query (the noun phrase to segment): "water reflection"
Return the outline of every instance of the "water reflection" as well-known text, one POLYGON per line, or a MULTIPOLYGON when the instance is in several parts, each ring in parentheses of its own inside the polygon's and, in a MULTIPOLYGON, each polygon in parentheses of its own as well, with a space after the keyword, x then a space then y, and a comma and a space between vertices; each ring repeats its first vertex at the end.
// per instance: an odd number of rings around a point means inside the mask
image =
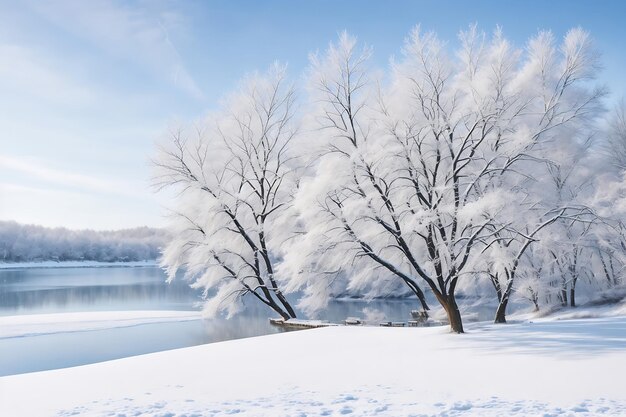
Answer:
MULTIPOLYGON (((156 267, 112 268, 64 268, 5 270, 0 270, 0 315, 28 314, 60 312, 107 310, 199 310, 202 302, 201 291, 192 289, 182 280, 176 280, 168 284, 162 270, 156 267)), ((390 320, 408 320, 410 310, 418 307, 416 300, 365 300, 334 300, 317 318, 335 321, 342 320, 349 316, 362 315, 362 308, 378 309, 390 320)), ((250 297, 246 302, 243 313, 228 321, 232 327, 238 328, 237 323, 241 320, 247 326, 251 319, 262 316, 264 321, 273 313, 250 297)), ((297 296, 291 295, 292 301, 295 305, 297 296)))
POLYGON ((178 280, 167 285, 163 271, 155 267, 146 267, 128 268, 119 267, 115 268, 60 268, 9 270, 0 270, 0 315, 102 310, 114 310, 163 309, 186 310, 195 309, 201 300, 201 292, 192 289, 184 282, 178 280))

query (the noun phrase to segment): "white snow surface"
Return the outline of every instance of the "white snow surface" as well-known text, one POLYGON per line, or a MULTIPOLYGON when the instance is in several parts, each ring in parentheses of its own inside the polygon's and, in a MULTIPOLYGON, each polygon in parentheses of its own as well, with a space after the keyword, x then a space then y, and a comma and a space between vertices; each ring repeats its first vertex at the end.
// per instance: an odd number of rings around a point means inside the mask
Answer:
POLYGON ((0 316, 0 339, 7 338, 32 336, 68 332, 99 330, 140 325, 154 323, 197 320, 201 319, 201 313, 197 311, 96 311, 94 312, 85 312, 4 316, 0 316))
POLYGON ((43 261, 21 262, 0 262, 0 269, 21 269, 44 268, 82 268, 105 267, 153 267, 158 265, 156 261, 152 260, 147 261, 112 262, 86 261, 43 261))
POLYGON ((345 326, 306 330, 197 346, 72 368, 11 376, 0 378, 0 416, 162 416, 176 417, 237 415, 242 416, 482 416, 626 416, 626 393, 623 383, 626 372, 626 317, 607 318, 574 320, 543 320, 504 325, 479 323, 467 326, 468 333, 462 335, 450 334, 446 328, 392 328, 345 326))

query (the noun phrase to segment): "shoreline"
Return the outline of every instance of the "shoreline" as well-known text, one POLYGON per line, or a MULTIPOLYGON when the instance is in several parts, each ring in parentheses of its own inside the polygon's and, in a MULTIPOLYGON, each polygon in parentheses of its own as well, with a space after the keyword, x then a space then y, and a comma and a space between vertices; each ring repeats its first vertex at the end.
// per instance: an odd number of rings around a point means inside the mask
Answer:
POLYGON ((0 262, 0 270, 25 269, 61 268, 87 268, 128 267, 158 267, 158 262, 155 260, 146 260, 144 261, 117 261, 111 262, 89 261, 41 261, 19 262, 0 262))
POLYGON ((626 393, 621 386, 626 360, 626 317, 596 319, 539 321, 500 325, 479 323, 467 326, 468 333, 463 335, 450 334, 445 328, 394 328, 341 326, 247 338, 143 355, 77 367, 10 376, 0 378, 0 414, 13 416, 90 415, 187 416, 194 415, 227 416, 361 415, 378 416, 442 415, 492 417, 506 415, 532 415, 621 416, 626 413, 626 393), (441 363, 455 372, 441 372, 441 363), (34 391, 38 393, 38 401, 29 401, 34 391))

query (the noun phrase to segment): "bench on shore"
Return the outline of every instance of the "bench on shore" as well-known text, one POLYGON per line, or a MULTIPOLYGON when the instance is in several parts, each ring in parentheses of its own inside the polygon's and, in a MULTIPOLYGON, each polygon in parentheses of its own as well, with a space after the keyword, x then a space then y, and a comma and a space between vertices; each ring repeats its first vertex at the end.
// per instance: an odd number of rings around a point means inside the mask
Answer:
POLYGON ((405 327, 407 323, 403 322, 394 322, 388 321, 390 322, 384 322, 380 323, 380 326, 385 327, 405 327))
POLYGON ((356 325, 363 325, 364 323, 360 318, 354 317, 349 317, 344 320, 344 324, 347 325, 355 326, 356 325))

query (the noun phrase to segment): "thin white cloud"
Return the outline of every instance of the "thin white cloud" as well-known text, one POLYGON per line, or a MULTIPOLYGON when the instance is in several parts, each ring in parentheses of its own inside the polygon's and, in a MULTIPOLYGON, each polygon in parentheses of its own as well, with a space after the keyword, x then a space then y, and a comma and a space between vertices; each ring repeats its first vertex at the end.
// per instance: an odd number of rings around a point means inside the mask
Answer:
POLYGON ((114 56, 135 62, 155 74, 167 78, 175 85, 195 98, 203 98, 202 92, 185 67, 182 59, 172 41, 169 32, 181 28, 181 16, 171 10, 164 8, 153 10, 161 3, 152 3, 152 8, 145 7, 140 4, 123 4, 108 0, 94 0, 87 2, 80 0, 57 0, 59 1, 33 2, 31 5, 34 10, 54 24, 78 37, 85 39, 114 56))
POLYGON ((83 174, 47 167, 40 161, 35 160, 4 156, 0 155, 0 168, 19 173, 43 182, 69 188, 76 188, 92 192, 96 192, 129 196, 135 196, 146 193, 141 186, 130 181, 114 181, 83 174))
POLYGON ((53 65, 31 50, 21 46, 8 44, 0 44, 0 89, 6 91, 13 91, 52 101, 80 105, 95 101, 95 96, 91 90, 83 86, 64 74, 60 69, 56 69, 53 65))

